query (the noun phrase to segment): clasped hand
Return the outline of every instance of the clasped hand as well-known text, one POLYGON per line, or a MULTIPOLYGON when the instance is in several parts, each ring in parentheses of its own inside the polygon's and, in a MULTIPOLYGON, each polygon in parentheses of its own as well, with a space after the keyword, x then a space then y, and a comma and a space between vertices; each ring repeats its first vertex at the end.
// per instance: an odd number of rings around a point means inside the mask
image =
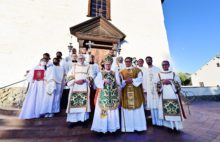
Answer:
POLYGON ((128 84, 132 84, 133 82, 132 78, 127 78, 129 79, 125 80, 125 83, 128 84))
POLYGON ((162 80, 162 84, 167 85, 171 84, 170 80, 162 80))
POLYGON ((76 80, 75 83, 79 85, 81 85, 87 81, 84 79, 80 79, 82 80, 76 80))
POLYGON ((109 85, 110 83, 111 85, 111 81, 107 79, 104 79, 104 83, 109 85))

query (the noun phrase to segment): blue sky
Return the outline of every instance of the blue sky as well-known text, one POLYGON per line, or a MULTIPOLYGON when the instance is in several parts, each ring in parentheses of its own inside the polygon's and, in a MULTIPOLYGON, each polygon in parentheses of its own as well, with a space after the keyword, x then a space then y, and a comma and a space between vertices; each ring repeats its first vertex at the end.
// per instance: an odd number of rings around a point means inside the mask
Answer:
POLYGON ((217 55, 220 55, 220 0, 164 0, 163 7, 165 22, 171 55, 173 59, 175 68, 179 71, 185 72, 192 73, 198 70, 202 66, 217 55))

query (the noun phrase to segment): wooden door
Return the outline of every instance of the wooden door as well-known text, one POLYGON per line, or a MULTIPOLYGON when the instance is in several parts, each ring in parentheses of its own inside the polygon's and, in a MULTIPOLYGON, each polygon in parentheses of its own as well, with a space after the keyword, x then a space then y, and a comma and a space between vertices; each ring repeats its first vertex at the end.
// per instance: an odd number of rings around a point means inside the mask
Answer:
POLYGON ((104 49, 92 48, 91 50, 91 54, 95 56, 95 62, 100 65, 102 60, 109 52, 109 50, 108 49, 104 49))

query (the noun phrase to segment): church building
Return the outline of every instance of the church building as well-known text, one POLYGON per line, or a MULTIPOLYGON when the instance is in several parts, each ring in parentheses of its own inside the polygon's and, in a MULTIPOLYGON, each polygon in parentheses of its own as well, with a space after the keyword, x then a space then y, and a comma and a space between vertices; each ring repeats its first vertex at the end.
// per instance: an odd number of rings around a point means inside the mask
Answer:
POLYGON ((50 53, 52 59, 57 51, 63 52, 63 57, 69 56, 68 45, 70 43, 79 51, 83 46, 90 50, 97 58, 96 62, 99 62, 103 55, 107 54, 108 50, 115 48, 117 54, 124 57, 129 56, 139 58, 144 58, 147 56, 152 56, 155 64, 160 66, 162 60, 166 59, 171 60, 170 55, 166 31, 165 29, 163 12, 162 8, 163 0, 139 0, 135 1, 131 0, 64 0, 66 1, 56 0, 2 0, 0 7, 0 28, 1 32, 0 37, 0 63, 4 70, 0 70, 0 86, 2 86, 22 79, 25 71, 34 67, 42 57, 42 53, 46 52, 50 53))
POLYGON ((191 73, 192 84, 193 86, 208 87, 220 87, 220 55, 217 55, 195 72, 192 75, 191 73))

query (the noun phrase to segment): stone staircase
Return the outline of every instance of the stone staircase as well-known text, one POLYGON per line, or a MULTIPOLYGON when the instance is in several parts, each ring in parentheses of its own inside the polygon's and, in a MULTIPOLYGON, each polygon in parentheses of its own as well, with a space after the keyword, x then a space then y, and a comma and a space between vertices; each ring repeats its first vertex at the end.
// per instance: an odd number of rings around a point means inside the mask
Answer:
POLYGON ((53 141, 62 141, 68 139, 72 140, 71 139, 71 137, 75 136, 79 136, 91 134, 92 133, 90 130, 90 124, 87 129, 79 125, 71 129, 67 128, 65 110, 64 110, 59 114, 58 114, 53 118, 43 118, 27 120, 22 120, 18 119, 19 110, 17 109, 0 109, 0 141, 5 142, 10 141, 19 141, 23 142, 26 141, 30 142, 35 141, 48 141, 53 139, 53 141))
POLYGON ((165 141, 172 142, 170 141, 181 142, 220 142, 220 102, 201 101, 193 103, 190 107, 191 113, 188 117, 183 123, 184 129, 179 132, 173 131, 164 127, 160 127, 152 126, 149 121, 150 119, 147 120, 148 129, 146 132, 140 133, 122 133, 120 132, 111 134, 99 135, 91 131, 90 132, 91 124, 91 119, 88 128, 82 128, 82 126, 77 126, 72 129, 67 129, 65 120, 66 115, 64 110, 59 114, 53 118, 44 118, 29 120, 19 120, 18 118, 19 110, 15 109, 9 109, 5 110, 0 108, 0 142, 158 142, 165 141))

